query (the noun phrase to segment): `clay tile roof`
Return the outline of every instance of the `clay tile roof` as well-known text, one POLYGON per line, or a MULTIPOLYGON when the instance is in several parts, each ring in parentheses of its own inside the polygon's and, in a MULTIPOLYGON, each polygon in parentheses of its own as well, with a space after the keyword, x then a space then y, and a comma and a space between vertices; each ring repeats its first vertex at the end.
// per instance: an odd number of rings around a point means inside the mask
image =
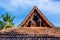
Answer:
POLYGON ((46 35, 53 36, 60 37, 60 28, 54 28, 42 27, 19 27, 15 28, 9 28, 0 30, 0 33, 4 34, 7 33, 11 32, 12 34, 18 33, 19 34, 28 34, 32 35, 33 34, 42 35, 46 35), (12 32, 13 32, 14 33, 12 33, 12 32))

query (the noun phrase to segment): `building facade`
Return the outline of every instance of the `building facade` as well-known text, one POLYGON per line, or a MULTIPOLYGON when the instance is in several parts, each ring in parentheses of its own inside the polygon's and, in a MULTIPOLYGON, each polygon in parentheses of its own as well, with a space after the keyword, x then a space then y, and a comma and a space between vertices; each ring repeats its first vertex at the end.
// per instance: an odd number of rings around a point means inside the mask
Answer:
POLYGON ((8 28, 0 30, 0 40, 60 40, 60 28, 55 27, 43 14, 39 9, 35 6, 25 19, 17 28, 8 28))

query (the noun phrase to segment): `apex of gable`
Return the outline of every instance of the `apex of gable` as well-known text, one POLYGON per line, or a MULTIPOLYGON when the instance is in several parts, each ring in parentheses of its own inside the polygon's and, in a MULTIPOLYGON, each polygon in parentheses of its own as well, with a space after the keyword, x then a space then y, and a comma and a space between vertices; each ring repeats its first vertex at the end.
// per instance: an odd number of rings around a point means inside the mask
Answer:
POLYGON ((38 7, 36 6, 34 6, 33 9, 38 9, 38 7))
POLYGON ((18 26, 25 27, 23 26, 28 27, 34 27, 32 26, 38 27, 36 26, 41 27, 42 26, 46 27, 50 27, 54 26, 42 13, 37 7, 38 6, 34 6, 34 7, 27 17, 26 18, 21 24, 21 25, 18 26))

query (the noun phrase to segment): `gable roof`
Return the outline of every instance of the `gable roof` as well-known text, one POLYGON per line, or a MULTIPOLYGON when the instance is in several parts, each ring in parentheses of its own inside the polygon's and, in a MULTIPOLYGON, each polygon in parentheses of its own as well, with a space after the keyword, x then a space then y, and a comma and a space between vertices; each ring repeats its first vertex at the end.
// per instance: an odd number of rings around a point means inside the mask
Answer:
POLYGON ((22 25, 26 24, 26 23, 33 13, 35 9, 38 13, 37 14, 41 17, 42 17, 45 22, 51 27, 54 26, 43 14, 35 5, 34 8, 32 10, 25 19, 22 23, 18 26, 19 28, 19 26, 22 27, 22 25))
MULTIPOLYGON (((0 37, 10 37, 11 36, 12 37, 16 37, 17 36, 23 34, 22 36, 19 36, 22 37, 24 34, 25 36, 24 37, 29 37, 29 35, 30 35, 32 38, 34 34, 35 35, 38 37, 42 36, 46 36, 51 37, 49 36, 54 37, 60 37, 60 30, 59 32, 60 28, 55 27, 55 28, 43 27, 18 27, 16 28, 8 28, 0 30, 0 37), (13 36, 10 35, 14 34, 13 35, 13 36), (25 34, 29 34, 28 35, 27 35, 25 34), (4 36, 2 36, 2 35, 3 35, 4 36), (15 36, 15 35, 16 35, 16 36, 15 36)), ((34 36, 34 37, 35 37, 36 36, 34 36)))

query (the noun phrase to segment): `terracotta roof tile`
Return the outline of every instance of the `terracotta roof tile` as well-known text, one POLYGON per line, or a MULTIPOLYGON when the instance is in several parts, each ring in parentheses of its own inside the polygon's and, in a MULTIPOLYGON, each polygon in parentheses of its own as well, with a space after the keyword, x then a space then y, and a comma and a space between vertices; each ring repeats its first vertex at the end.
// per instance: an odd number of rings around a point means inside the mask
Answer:
POLYGON ((55 36, 60 37, 60 28, 54 28, 42 27, 19 27, 15 28, 9 28, 0 30, 0 33, 5 34, 5 33, 9 33, 16 34, 14 33, 23 34, 27 34, 34 35, 32 34, 42 35, 46 35, 46 34, 50 36, 55 36))

